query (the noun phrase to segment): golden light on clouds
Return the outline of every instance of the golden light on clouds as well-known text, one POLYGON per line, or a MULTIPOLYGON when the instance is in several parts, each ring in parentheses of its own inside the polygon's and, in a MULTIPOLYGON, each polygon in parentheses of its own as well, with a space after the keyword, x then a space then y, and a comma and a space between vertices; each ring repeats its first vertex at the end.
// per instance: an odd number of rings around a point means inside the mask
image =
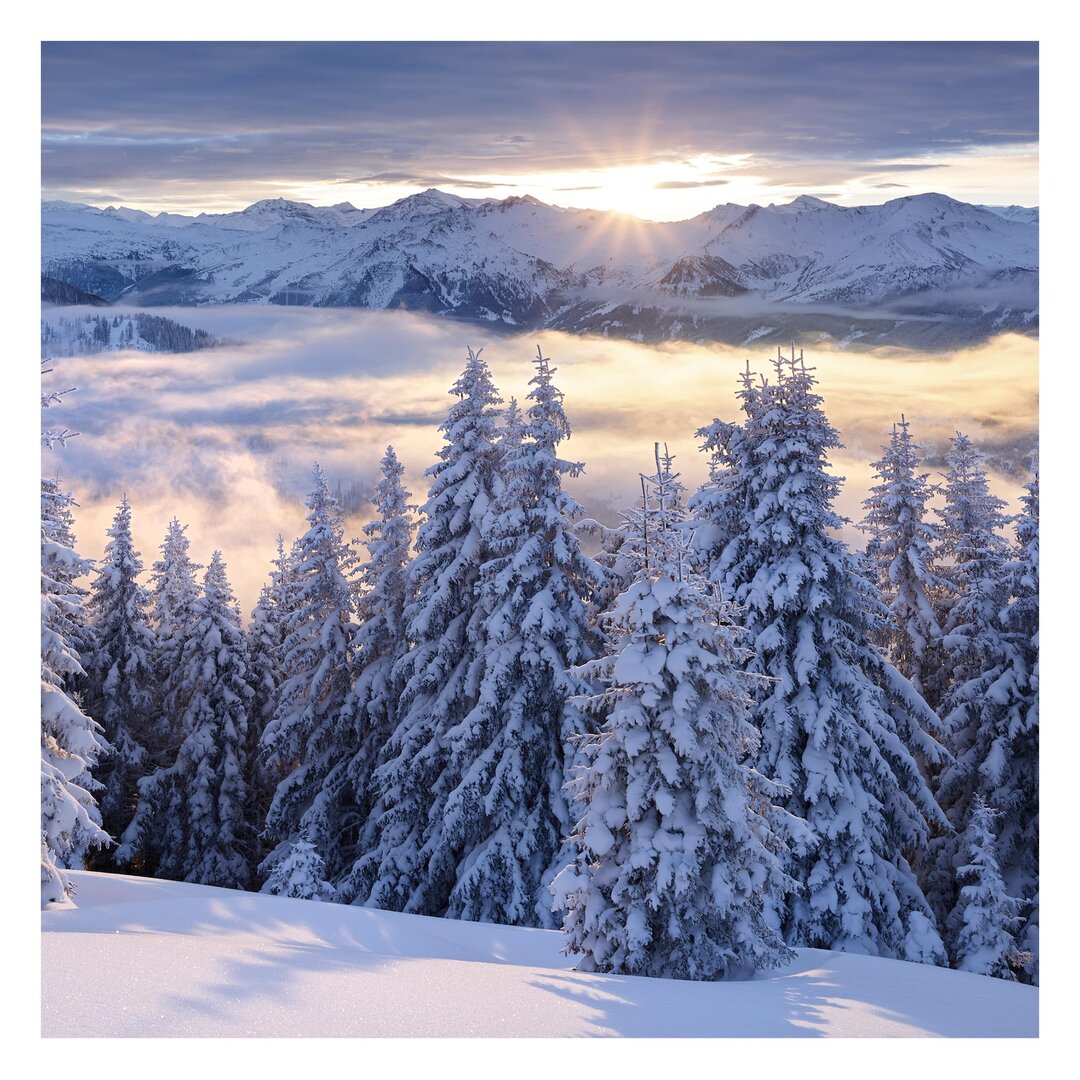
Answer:
MULTIPOLYGON (((348 202, 360 208, 379 208, 431 186, 465 198, 504 198, 528 194, 550 205, 624 213, 648 221, 683 221, 722 203, 753 204, 787 203, 801 194, 812 194, 844 206, 877 204, 901 196, 936 191, 970 203, 1038 205, 1038 158, 1035 144, 1023 144, 991 152, 957 148, 930 155, 859 164, 815 160, 811 153, 802 161, 765 160, 750 154, 702 155, 663 161, 652 160, 643 149, 643 161, 606 164, 598 159, 589 166, 517 173, 467 172, 451 177, 431 177, 425 181, 298 180, 285 176, 198 188, 181 182, 155 186, 153 195, 132 183, 122 201, 130 207, 152 213, 223 213, 239 210, 261 199, 283 197, 320 206, 348 202)), ((105 192, 89 198, 96 206, 118 201, 114 195, 105 192)))
MULTIPOLYGON (((757 371, 768 372, 769 347, 674 344, 654 346, 556 333, 486 336, 476 327, 400 313, 247 307, 198 310, 200 324, 214 333, 241 338, 250 344, 184 355, 120 354, 57 361, 57 376, 80 389, 65 401, 65 422, 84 433, 64 450, 45 453, 44 474, 59 469, 78 500, 77 531, 81 550, 98 557, 116 504, 125 490, 132 499, 136 540, 148 566, 173 514, 188 522, 194 555, 205 564, 214 548, 221 548, 245 610, 249 610, 266 575, 278 531, 290 540, 304 529, 304 503, 311 461, 319 459, 333 482, 369 493, 385 444, 394 443, 416 502, 424 501, 424 473, 442 443, 438 428, 451 401, 447 392, 463 366, 466 343, 483 348, 501 395, 525 400, 537 342, 552 360, 574 433, 562 454, 586 462, 586 474, 567 485, 589 510, 611 521, 634 497, 638 472, 649 467, 653 441, 667 441, 691 491, 707 476, 695 431, 715 418, 737 419, 735 391, 747 356, 757 371)), ((827 413, 846 446, 831 457, 836 471, 847 478, 838 509, 856 520, 871 480, 869 462, 877 458, 893 421, 905 412, 917 440, 939 456, 957 428, 1015 471, 1038 426, 1037 341, 1009 334, 975 348, 932 356, 895 350, 869 353, 806 345, 807 361, 816 366, 827 413)), ((993 475, 994 489, 1015 503, 1022 479, 999 469, 993 475)), ((362 497, 348 527, 357 536, 368 512, 362 497)))

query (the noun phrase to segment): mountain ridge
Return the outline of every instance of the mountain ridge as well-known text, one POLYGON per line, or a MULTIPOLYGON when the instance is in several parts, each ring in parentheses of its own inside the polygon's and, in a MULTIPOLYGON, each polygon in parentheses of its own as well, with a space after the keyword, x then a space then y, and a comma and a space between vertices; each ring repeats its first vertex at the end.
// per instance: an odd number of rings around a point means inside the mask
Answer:
POLYGON ((525 329, 550 327, 648 340, 734 340, 780 318, 789 334, 792 320, 830 337, 852 333, 888 344, 926 338, 926 330, 960 341, 1007 329, 1032 334, 1037 327, 1038 208, 976 206, 938 193, 905 196, 879 204, 848 208, 805 194, 785 204, 722 204, 682 222, 648 222, 622 213, 557 207, 528 196, 466 198, 430 188, 376 208, 359 209, 346 202, 325 208, 285 199, 262 200, 240 211, 192 217, 51 201, 42 205, 42 273, 94 295, 144 306, 236 302, 408 309, 525 329))

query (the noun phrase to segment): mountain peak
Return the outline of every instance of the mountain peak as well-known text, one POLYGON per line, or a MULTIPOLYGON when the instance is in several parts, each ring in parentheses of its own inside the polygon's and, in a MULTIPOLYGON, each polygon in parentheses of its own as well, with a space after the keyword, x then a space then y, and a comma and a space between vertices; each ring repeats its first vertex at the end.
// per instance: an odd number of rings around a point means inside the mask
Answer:
POLYGON ((827 210, 837 210, 843 208, 812 195, 804 194, 797 197, 787 204, 781 204, 773 203, 769 205, 768 209, 774 212, 783 213, 816 212, 827 210))
POLYGON ((312 204, 290 200, 280 197, 260 200, 245 208, 241 213, 246 213, 265 209, 272 210, 302 210, 307 211, 315 209, 312 204))

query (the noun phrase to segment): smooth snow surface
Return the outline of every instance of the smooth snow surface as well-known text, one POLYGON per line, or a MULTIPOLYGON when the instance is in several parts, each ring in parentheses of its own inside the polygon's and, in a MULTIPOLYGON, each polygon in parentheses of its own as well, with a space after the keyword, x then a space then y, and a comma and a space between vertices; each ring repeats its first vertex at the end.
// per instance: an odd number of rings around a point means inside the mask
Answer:
POLYGON ((76 904, 42 913, 42 1032, 43 1036, 859 1036, 1036 1036, 1038 990, 990 978, 898 961, 802 949, 792 965, 746 982, 705 984, 575 973, 560 952, 561 933, 460 922, 132 877, 75 871, 76 904))

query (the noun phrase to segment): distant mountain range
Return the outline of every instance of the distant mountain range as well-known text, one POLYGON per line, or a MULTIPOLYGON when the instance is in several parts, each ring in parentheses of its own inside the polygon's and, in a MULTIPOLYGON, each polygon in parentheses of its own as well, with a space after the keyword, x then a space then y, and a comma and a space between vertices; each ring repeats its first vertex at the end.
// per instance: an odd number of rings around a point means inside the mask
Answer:
POLYGON ((236 213, 191 216, 57 202, 42 203, 42 274, 93 297, 139 306, 250 303, 416 310, 520 329, 553 328, 646 340, 714 340, 739 343, 825 336, 835 340, 933 347, 971 342, 1004 330, 1038 332, 1038 208, 973 206, 936 193, 911 196, 872 206, 844 208, 807 195, 779 206, 725 204, 685 221, 656 224, 618 213, 559 208, 528 197, 471 200, 431 189, 381 208, 360 210, 346 203, 324 208, 280 199, 261 201, 236 213))

